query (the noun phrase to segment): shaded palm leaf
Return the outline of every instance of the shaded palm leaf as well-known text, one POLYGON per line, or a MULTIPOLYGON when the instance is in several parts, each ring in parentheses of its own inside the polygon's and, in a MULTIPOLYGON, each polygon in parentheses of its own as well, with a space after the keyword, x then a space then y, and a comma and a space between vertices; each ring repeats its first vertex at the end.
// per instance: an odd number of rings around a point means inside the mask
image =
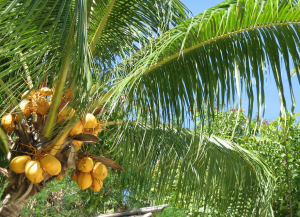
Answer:
POLYGON ((193 130, 182 130, 179 132, 175 127, 171 128, 154 128, 149 125, 130 123, 117 139, 117 145, 113 153, 119 156, 118 162, 123 166, 125 171, 123 184, 125 188, 129 189, 136 194, 141 191, 150 192, 153 187, 158 195, 158 200, 170 195, 175 189, 177 201, 179 201, 187 206, 191 203, 200 208, 208 209, 213 212, 221 213, 225 214, 234 213, 244 216, 268 216, 272 212, 269 207, 274 181, 269 168, 256 156, 234 144, 213 136, 208 136, 198 133, 195 135, 193 130))

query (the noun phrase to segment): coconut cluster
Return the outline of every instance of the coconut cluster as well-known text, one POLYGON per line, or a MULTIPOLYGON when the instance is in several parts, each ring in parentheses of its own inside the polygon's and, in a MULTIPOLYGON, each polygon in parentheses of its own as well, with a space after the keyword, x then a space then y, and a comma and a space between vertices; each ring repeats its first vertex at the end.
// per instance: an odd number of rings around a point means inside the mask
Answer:
MULTIPOLYGON (((44 151, 42 156, 40 150, 38 155, 35 151, 33 159, 29 156, 25 155, 13 158, 9 166, 11 170, 17 173, 24 173, 29 180, 34 183, 41 183, 47 173, 52 176, 56 176, 56 180, 62 180, 63 176, 60 175, 62 167, 61 163, 55 156, 48 154, 44 154, 50 151, 44 151)), ((22 94, 21 98, 20 109, 24 116, 30 123, 35 115, 39 117, 47 116, 50 108, 55 88, 51 89, 47 87, 43 87, 38 90, 31 92, 27 91, 22 94)), ((94 192, 99 192, 103 184, 103 180, 107 175, 107 168, 102 163, 98 162, 94 164, 93 159, 86 157, 78 160, 77 168, 74 174, 76 174, 76 181, 81 189, 85 189, 90 187, 94 192)), ((86 113, 75 123, 68 135, 73 136, 83 133, 88 133, 97 136, 103 129, 101 123, 97 121, 96 117, 90 113, 86 113)), ((57 117, 57 123, 63 124, 72 119, 76 114, 75 110, 68 104, 73 97, 71 89, 67 89, 65 93, 63 94, 57 117)), ((9 134, 16 132, 17 135, 19 131, 15 131, 16 126, 20 121, 17 113, 5 113, 1 119, 1 127, 9 134)), ((73 140, 71 144, 76 147, 75 148, 77 152, 83 144, 83 141, 73 140)), ((36 147, 32 144, 22 144, 24 145, 33 147, 37 151, 36 147)), ((46 118, 40 118, 42 122, 46 120, 46 118)))
POLYGON ((103 181, 107 176, 108 172, 106 167, 103 163, 99 162, 94 163, 93 159, 89 157, 84 157, 79 160, 77 164, 77 168, 72 172, 71 179, 77 183, 79 188, 83 190, 89 188, 95 192, 99 192, 101 189, 103 185, 103 181))
MULTIPOLYGON (((28 92, 30 91, 26 91, 22 94, 21 99, 23 100, 20 104, 20 108, 24 116, 27 117, 31 116, 33 112, 42 116, 47 115, 48 112, 51 104, 51 101, 53 92, 50 88, 46 87, 42 87, 39 91, 35 91, 31 93, 28 92)), ((17 114, 18 113, 5 113, 1 119, 1 125, 6 132, 10 134, 11 133, 15 130, 15 126, 14 122, 16 121, 19 122, 19 118, 17 114)))
POLYGON ((46 173, 47 173, 53 176, 56 176, 60 174, 62 166, 61 167, 61 162, 55 157, 51 155, 47 154, 39 160, 33 159, 31 159, 31 157, 26 155, 13 158, 9 165, 10 169, 15 172, 18 173, 24 173, 25 171, 25 175, 31 182, 35 183, 39 183, 44 180, 44 177, 46 173))
MULTIPOLYGON (((98 122, 96 118, 93 114, 89 113, 87 113, 79 120, 78 120, 70 132, 69 135, 72 136, 82 133, 87 133, 92 134, 96 136, 101 132, 103 131, 103 129, 100 124, 100 122, 98 122)), ((82 141, 74 140, 73 141, 73 145, 77 148, 75 149, 79 150, 83 143, 82 141)))
MULTIPOLYGON (((47 115, 49 111, 53 94, 55 94, 53 90, 47 87, 43 87, 38 91, 34 91, 30 94, 28 90, 22 94, 21 99, 23 100, 20 105, 20 109, 25 117, 30 117, 34 113, 43 116, 47 115)), ((85 113, 81 119, 77 121, 73 128, 70 132, 70 136, 82 133, 87 133, 94 134, 96 137, 103 129, 100 123, 93 114, 89 113, 85 113)), ((70 120, 75 115, 75 111, 72 107, 67 104, 72 99, 73 95, 69 89, 62 95, 62 101, 60 105, 57 120, 58 123, 63 123, 70 120)), ((1 125, 6 132, 10 135, 15 129, 15 121, 19 122, 19 116, 15 113, 5 113, 1 119, 1 125)), ((79 150, 83 142, 74 140, 73 145, 79 150)))

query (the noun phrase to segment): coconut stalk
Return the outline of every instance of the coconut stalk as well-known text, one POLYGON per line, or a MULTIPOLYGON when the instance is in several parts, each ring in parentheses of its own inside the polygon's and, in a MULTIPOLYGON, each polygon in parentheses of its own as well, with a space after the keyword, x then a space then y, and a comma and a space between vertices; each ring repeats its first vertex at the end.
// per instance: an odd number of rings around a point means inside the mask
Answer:
POLYGON ((59 107, 60 105, 64 87, 68 73, 70 62, 71 49, 71 45, 74 34, 75 23, 75 19, 73 19, 72 24, 71 30, 68 41, 66 49, 66 54, 61 67, 57 81, 57 83, 55 93, 53 97, 49 112, 43 132, 44 137, 48 138, 49 139, 52 135, 56 123, 59 107))
MULTIPOLYGON (((51 150, 50 154, 54 156, 55 156, 60 149, 64 142, 67 137, 68 137, 69 133, 73 126, 70 126, 65 129, 64 128, 64 133, 60 136, 55 139, 54 140, 52 144, 54 144, 50 147, 52 147, 51 150)), ((74 123, 73 125, 75 125, 74 123)))
POLYGON ((6 132, 3 130, 1 126, 0 127, 0 138, 2 142, 3 145, 0 145, 0 149, 2 149, 2 150, 5 154, 9 153, 9 146, 10 146, 8 142, 7 135, 6 137, 6 132))

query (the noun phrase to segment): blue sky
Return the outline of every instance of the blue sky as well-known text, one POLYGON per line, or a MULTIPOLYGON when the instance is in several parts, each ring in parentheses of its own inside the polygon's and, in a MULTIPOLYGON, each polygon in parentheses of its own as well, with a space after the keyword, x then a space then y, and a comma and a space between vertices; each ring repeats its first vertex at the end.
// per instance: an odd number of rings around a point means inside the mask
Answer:
MULTIPOLYGON (((265 112, 264 119, 271 121, 278 117, 280 113, 280 106, 279 97, 275 81, 271 75, 270 77, 270 71, 267 71, 266 76, 265 92, 266 102, 266 108, 265 112)), ((220 0, 182 0, 183 3, 191 10, 194 15, 196 15, 213 6, 223 1, 220 0)), ((300 86, 296 76, 292 77, 292 82, 296 103, 296 107, 294 112, 299 113, 300 111, 300 86)), ((284 84, 284 90, 286 98, 287 106, 288 110, 290 110, 292 105, 288 84, 285 67, 282 67, 282 71, 284 84)), ((243 95, 242 102, 242 107, 247 111, 248 105, 248 101, 244 93, 243 95)), ((257 104, 254 104, 254 116, 257 112, 257 104)), ((300 119, 298 116, 298 120, 300 119)))

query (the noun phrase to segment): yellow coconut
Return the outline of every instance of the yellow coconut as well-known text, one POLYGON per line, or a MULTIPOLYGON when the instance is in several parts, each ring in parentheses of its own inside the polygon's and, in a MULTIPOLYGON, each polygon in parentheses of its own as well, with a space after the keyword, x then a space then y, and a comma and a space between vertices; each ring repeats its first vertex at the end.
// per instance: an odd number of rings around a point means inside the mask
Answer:
POLYGON ((88 113, 84 115, 83 119, 83 123, 82 123, 84 128, 95 128, 97 125, 98 124, 97 121, 96 117, 92 114, 90 113, 88 113))
POLYGON ((14 118, 12 114, 8 113, 4 114, 4 115, 1 120, 1 125, 6 132, 8 133, 12 133, 14 131, 15 127, 14 122, 14 118))
POLYGON ((72 136, 78 134, 82 133, 83 130, 83 126, 81 121, 79 119, 76 124, 72 129, 69 134, 72 136))
POLYGON ((76 111, 72 108, 68 106, 64 106, 66 107, 62 107, 59 111, 58 118, 57 122, 58 120, 58 123, 62 123, 63 122, 69 120, 74 116, 75 112, 76 111))
POLYGON ((99 179, 93 178, 93 181, 90 187, 91 190, 95 192, 99 192, 101 189, 103 185, 103 181, 99 179))
POLYGON ((77 181, 78 176, 76 170, 73 170, 72 175, 71 173, 71 178, 74 182, 78 182, 77 181))
POLYGON ((20 104, 20 108, 22 112, 24 115, 24 116, 28 116, 30 115, 32 110, 33 110, 33 106, 32 102, 28 101, 29 100, 25 100, 20 104))
POLYGON ((101 162, 97 162, 94 167, 92 173, 94 178, 100 179, 102 180, 106 178, 108 173, 107 170, 106 166, 102 163, 101 162))
POLYGON ((78 187, 82 189, 83 190, 84 190, 90 187, 92 183, 92 177, 91 173, 87 172, 80 172, 77 176, 77 181, 78 187))
POLYGON ((47 101, 45 97, 46 96, 39 96, 37 100, 37 104, 44 105, 47 101))
POLYGON ((56 177, 56 180, 60 181, 63 180, 64 177, 60 175, 56 177))
POLYGON ((82 147, 80 146, 84 143, 82 141, 74 140, 73 139, 73 143, 75 147, 82 147))
POLYGON ((28 161, 32 159, 28 156, 26 155, 24 156, 18 156, 12 159, 12 160, 9 165, 9 168, 13 171, 17 173, 21 173, 25 172, 25 166, 28 161))
POLYGON ((41 114, 42 115, 46 115, 48 113, 50 106, 48 102, 45 102, 43 105, 39 104, 37 104, 37 113, 41 114))
POLYGON ((55 176, 53 175, 58 175, 61 171, 61 164, 59 160, 55 157, 52 155, 49 154, 45 156, 40 160, 40 162, 42 166, 50 175, 55 176))
POLYGON ((78 163, 77 167, 80 171, 84 172, 88 172, 92 171, 92 170, 94 166, 93 160, 89 157, 85 157, 81 159, 80 160, 78 163))
MULTIPOLYGON (((28 100, 32 99, 32 97, 34 94, 34 92, 33 92, 27 96, 26 100, 28 100)), ((29 90, 26 91, 22 94, 21 99, 23 99, 29 92, 29 90)))
POLYGON ((25 166, 25 174, 26 176, 31 182, 36 183, 40 183, 43 179, 43 170, 39 161, 35 160, 28 160, 25 166))
POLYGON ((44 180, 45 172, 43 169, 42 175, 40 179, 40 180, 37 181, 37 183, 39 183, 43 181, 44 180))
POLYGON ((46 87, 42 87, 39 91, 40 94, 44 96, 48 96, 53 94, 53 92, 50 88, 46 87))

